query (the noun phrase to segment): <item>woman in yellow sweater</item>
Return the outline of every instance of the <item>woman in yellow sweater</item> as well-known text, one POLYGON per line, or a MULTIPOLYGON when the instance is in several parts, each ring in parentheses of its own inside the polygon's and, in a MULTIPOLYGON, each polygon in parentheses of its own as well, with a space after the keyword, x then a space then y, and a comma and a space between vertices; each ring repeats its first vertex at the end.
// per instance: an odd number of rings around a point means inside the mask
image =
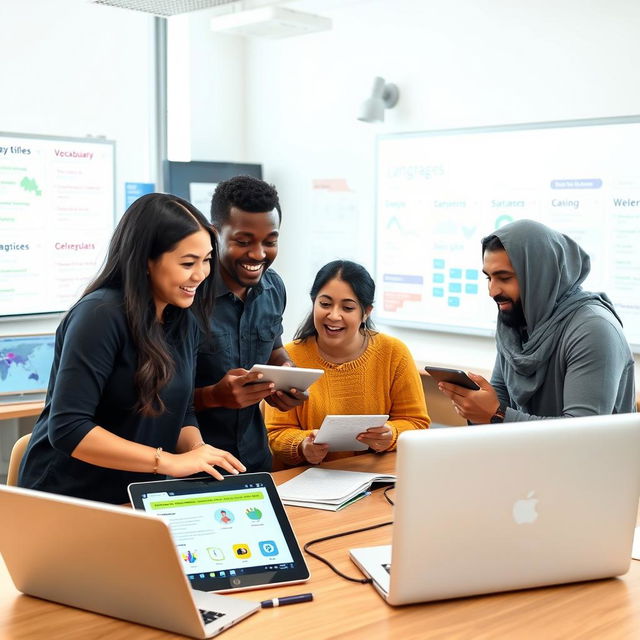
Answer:
POLYGON ((358 435, 357 439, 368 445, 369 449, 378 452, 393 450, 402 431, 428 428, 430 421, 418 372, 409 350, 400 340, 372 330, 371 314, 376 285, 365 268, 353 262, 337 260, 322 267, 316 276, 310 294, 313 305, 311 313, 299 328, 292 343, 286 345, 286 350, 297 366, 324 369, 324 375, 310 387, 310 400, 286 413, 267 405, 265 417, 270 445, 276 461, 287 466, 320 462, 354 454, 348 452, 328 453, 328 444, 314 444, 314 437, 325 416, 331 414, 389 414, 389 419, 384 426, 371 428, 358 435))

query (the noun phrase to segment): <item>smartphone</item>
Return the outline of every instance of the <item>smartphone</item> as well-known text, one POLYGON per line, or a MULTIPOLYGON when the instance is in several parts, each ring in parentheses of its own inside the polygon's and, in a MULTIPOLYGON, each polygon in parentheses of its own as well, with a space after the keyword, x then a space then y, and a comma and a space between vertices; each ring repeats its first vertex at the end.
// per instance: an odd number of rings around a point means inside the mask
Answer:
POLYGON ((428 373, 438 381, 451 383, 472 390, 478 390, 481 388, 463 371, 458 369, 429 366, 425 366, 425 371, 428 373))

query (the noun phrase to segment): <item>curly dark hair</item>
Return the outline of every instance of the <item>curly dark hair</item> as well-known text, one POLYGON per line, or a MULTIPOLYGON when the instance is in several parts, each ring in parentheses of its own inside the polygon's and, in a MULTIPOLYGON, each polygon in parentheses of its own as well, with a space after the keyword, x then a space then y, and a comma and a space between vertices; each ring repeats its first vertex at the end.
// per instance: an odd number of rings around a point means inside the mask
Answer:
POLYGON ((274 186, 254 177, 243 175, 234 177, 218 184, 213 195, 211 205, 211 222, 218 231, 229 220, 231 207, 235 207, 243 211, 254 213, 261 213, 277 209, 280 224, 282 215, 277 191, 274 186))

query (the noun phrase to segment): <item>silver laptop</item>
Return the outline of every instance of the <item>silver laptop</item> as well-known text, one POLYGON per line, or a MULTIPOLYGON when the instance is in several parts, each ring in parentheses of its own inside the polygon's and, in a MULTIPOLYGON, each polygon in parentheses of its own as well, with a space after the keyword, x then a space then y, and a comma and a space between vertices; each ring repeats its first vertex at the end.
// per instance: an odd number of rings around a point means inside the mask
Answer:
POLYGON ((159 518, 126 508, 7 486, 0 486, 0 511, 3 515, 0 531, 0 550, 15 586, 26 594, 196 638, 210 638, 258 610, 260 604, 226 596, 192 590, 185 575, 167 524, 159 518))
POLYGON ((640 491, 640 414, 623 414, 406 432, 399 437, 392 546, 351 549, 350 556, 389 604, 397 605, 617 576, 628 571, 640 491))

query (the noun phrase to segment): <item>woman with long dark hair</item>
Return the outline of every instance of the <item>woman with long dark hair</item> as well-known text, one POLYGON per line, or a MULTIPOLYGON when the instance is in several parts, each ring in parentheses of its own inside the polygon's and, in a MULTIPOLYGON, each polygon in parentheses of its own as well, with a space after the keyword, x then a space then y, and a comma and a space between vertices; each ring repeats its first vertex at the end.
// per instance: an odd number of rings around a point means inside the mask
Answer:
POLYGON ((126 503, 128 483, 152 479, 155 473, 179 477, 204 472, 222 478, 213 464, 232 474, 245 470, 241 463, 229 453, 204 444, 192 408, 195 359, 198 342, 198 322, 205 328, 214 302, 213 269, 217 259, 215 236, 205 217, 188 202, 175 196, 155 193, 141 197, 128 208, 114 232, 104 267, 63 319, 56 333, 55 353, 45 407, 36 424, 20 469, 19 486, 113 503, 126 503))
POLYGON ((315 444, 314 437, 325 416, 333 414, 386 414, 390 417, 384 426, 366 429, 356 437, 372 451, 379 452, 394 450, 398 436, 403 430, 428 428, 430 422, 416 365, 406 345, 396 338, 374 331, 371 319, 375 292, 374 280, 363 266, 350 261, 336 260, 322 267, 316 276, 310 293, 312 310, 286 349, 296 366, 325 369, 324 375, 311 386, 309 400, 302 405, 285 412, 267 405, 265 417, 270 445, 277 464, 288 466, 313 463, 353 454, 349 452, 328 454, 328 444, 315 444))

